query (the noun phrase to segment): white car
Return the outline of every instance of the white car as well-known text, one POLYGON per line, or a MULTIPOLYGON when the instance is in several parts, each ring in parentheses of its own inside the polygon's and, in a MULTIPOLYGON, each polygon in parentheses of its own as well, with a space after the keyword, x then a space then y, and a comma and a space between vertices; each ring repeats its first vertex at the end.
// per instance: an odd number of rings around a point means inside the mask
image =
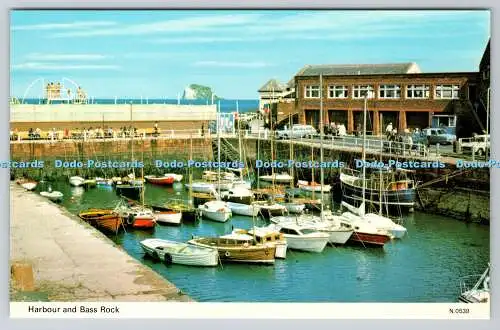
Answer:
POLYGON ((462 153, 467 154, 471 154, 473 153, 479 156, 485 155, 490 149, 490 135, 477 135, 471 138, 464 138, 459 140, 462 152, 462 153))
POLYGON ((297 125, 293 125, 291 129, 289 128, 282 130, 277 131, 277 137, 281 139, 298 138, 311 137, 317 134, 318 133, 316 129, 312 126, 310 125, 305 125, 295 124, 297 125))

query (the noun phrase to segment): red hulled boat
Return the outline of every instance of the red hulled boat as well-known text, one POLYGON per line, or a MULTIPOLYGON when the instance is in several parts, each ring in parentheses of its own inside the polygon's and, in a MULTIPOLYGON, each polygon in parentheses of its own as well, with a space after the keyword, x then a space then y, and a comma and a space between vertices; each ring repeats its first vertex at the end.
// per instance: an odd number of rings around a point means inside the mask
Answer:
POLYGON ((174 183, 175 177, 171 176, 166 176, 158 177, 151 175, 149 175, 144 177, 146 181, 152 184, 161 185, 170 185, 174 183))

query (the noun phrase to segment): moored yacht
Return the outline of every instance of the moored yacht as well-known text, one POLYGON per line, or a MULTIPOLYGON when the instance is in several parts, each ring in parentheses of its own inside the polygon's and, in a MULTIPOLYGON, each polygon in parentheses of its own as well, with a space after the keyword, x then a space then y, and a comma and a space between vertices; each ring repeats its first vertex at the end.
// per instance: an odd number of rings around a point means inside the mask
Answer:
POLYGON ((268 228, 276 230, 283 234, 287 242, 289 248, 302 251, 319 253, 323 251, 329 240, 329 235, 325 233, 320 232, 313 228, 308 226, 303 226, 289 222, 282 223, 271 225, 268 228))

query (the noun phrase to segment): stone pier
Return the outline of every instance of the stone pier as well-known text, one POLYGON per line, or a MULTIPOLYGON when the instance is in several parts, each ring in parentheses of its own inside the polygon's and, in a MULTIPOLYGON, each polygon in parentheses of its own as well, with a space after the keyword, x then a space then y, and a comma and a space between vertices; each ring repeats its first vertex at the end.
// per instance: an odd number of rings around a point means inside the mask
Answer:
POLYGON ((137 261, 101 233, 61 207, 32 192, 28 192, 16 184, 11 184, 10 257, 12 275, 11 282, 11 301, 37 300, 46 301, 192 301, 189 297, 181 293, 179 289, 146 266, 137 261), (34 284, 16 283, 16 279, 26 282, 26 278, 30 279, 30 267, 34 284))

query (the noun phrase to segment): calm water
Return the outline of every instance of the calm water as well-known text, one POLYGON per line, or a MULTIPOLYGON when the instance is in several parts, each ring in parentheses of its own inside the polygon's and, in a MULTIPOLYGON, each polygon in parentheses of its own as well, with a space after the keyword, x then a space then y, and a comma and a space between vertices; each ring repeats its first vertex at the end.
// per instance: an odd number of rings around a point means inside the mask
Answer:
MULTIPOLYGON (((138 242, 151 237, 183 241, 190 239, 192 235, 218 235, 231 232, 231 227, 249 228, 253 225, 250 218, 235 216, 225 224, 202 220, 196 225, 183 224, 179 227, 157 226, 154 232, 129 231, 112 238, 132 256, 150 267, 173 283, 185 293, 199 301, 290 302, 455 302, 459 292, 459 276, 482 273, 489 260, 489 227, 464 223, 456 220, 417 212, 407 217, 405 224, 409 234, 403 240, 391 242, 382 249, 366 249, 362 247, 327 247, 323 253, 317 254, 288 251, 287 260, 278 260, 274 266, 226 264, 221 268, 200 268, 175 265, 167 266, 144 257, 138 242)), ((51 186, 65 194, 63 205, 74 213, 90 207, 113 207, 118 199, 112 188, 96 188, 88 191, 78 188, 73 188, 64 183, 56 183, 51 186)), ((166 188, 147 185, 146 200, 158 204, 175 196, 185 194, 181 186, 166 188)))

